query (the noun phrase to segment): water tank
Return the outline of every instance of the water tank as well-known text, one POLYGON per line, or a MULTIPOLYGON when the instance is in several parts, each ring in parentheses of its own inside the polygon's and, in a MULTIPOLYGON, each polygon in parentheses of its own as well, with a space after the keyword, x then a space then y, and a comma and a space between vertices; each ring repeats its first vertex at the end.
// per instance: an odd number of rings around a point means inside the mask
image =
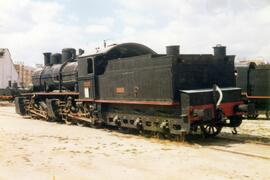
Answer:
POLYGON ((61 54, 59 53, 54 53, 56 54, 52 54, 50 58, 50 63, 51 65, 56 64, 61 64, 61 54))
POLYGON ((166 54, 169 55, 175 55, 176 56, 180 54, 180 46, 178 45, 172 45, 170 46, 166 46, 166 54))
POLYGON ((73 48, 65 48, 63 49, 62 50, 62 63, 66 62, 67 61, 75 58, 76 56, 76 50, 73 48))
POLYGON ((43 52, 44 58, 44 64, 45 66, 49 66, 50 64, 50 59, 51 53, 49 52, 45 52, 44 54, 43 52))
POLYGON ((214 47, 213 46, 214 50, 214 56, 226 56, 226 46, 223 46, 219 44, 217 45, 214 47))

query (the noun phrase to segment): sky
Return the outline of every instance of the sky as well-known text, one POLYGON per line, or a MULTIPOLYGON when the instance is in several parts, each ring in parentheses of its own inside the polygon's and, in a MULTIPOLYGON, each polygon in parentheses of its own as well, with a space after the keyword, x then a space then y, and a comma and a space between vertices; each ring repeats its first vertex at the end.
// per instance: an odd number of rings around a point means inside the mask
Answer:
POLYGON ((270 62, 270 0, 158 0, 138 0, 134 1, 122 0, 27 0, 0 0, 0 48, 9 48, 14 62, 23 62, 28 65, 31 65, 43 63, 43 52, 51 52, 56 53, 67 47, 80 48, 90 51, 103 46, 103 40, 106 40, 108 44, 114 43, 133 42, 141 43, 148 46, 158 53, 165 53, 165 46, 170 45, 180 45, 180 52, 184 54, 190 53, 199 54, 213 54, 213 49, 211 48, 217 44, 221 44, 227 46, 227 54, 236 55, 237 60, 256 58, 267 60, 270 62))

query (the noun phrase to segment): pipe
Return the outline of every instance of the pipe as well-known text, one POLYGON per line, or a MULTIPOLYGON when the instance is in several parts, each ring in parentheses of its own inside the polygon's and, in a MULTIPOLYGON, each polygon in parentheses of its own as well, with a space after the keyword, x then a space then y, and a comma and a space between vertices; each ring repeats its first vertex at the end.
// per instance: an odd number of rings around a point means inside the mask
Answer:
POLYGON ((217 90, 219 94, 219 98, 216 104, 216 107, 220 107, 219 106, 223 98, 223 94, 220 88, 216 85, 216 90, 217 90))

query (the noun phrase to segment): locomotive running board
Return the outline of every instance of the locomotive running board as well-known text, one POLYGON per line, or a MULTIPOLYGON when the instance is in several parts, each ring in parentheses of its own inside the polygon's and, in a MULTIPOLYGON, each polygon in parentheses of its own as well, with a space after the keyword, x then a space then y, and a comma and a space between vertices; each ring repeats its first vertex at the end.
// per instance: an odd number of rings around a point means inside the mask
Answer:
POLYGON ((86 99, 77 99, 74 101, 81 102, 94 102, 99 103, 116 104, 128 104, 145 105, 152 105, 169 106, 176 106, 180 104, 178 102, 166 101, 137 101, 121 100, 102 100, 86 99))
POLYGON ((34 92, 32 93, 24 93, 21 95, 26 96, 30 96, 34 95, 45 96, 49 95, 52 96, 58 96, 56 95, 63 96, 69 96, 67 95, 76 96, 80 94, 76 92, 34 92))

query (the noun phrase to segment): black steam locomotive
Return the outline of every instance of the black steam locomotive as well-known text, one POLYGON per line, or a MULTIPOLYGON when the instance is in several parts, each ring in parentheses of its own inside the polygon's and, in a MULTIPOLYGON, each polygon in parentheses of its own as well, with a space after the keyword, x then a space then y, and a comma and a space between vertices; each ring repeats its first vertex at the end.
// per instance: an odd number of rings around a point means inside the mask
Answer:
POLYGON ((13 83, 13 85, 10 80, 9 83, 8 87, 4 88, 1 88, 0 91, 0 101, 6 101, 13 102, 16 96, 19 96, 21 94, 22 90, 21 88, 18 88, 17 83, 13 83))
POLYGON ((248 113, 248 117, 251 118, 257 118, 259 114, 259 112, 261 112, 265 113, 267 119, 269 119, 270 117, 270 64, 255 65, 257 64, 253 62, 249 62, 251 63, 243 64, 239 64, 236 66, 237 78, 237 86, 242 88, 244 98, 246 102, 247 103, 256 105, 255 106, 255 111, 249 111, 248 113))
POLYGON ((131 129, 141 132, 149 132, 161 135, 177 137, 196 131, 199 127, 206 136, 215 136, 221 131, 222 127, 237 127, 241 124, 243 112, 248 109, 241 99, 241 89, 236 87, 236 82, 234 74, 234 56, 226 54, 226 46, 214 46, 214 55, 208 54, 179 54, 179 46, 167 46, 167 54, 158 54, 144 45, 135 43, 124 43, 117 45, 111 45, 93 54, 85 54, 76 56, 76 50, 71 48, 63 49, 62 54, 56 54, 44 53, 45 67, 34 72, 33 79, 34 92, 24 94, 16 99, 16 109, 17 113, 43 119, 63 121, 67 123, 87 123, 94 127, 112 126, 124 129, 131 129))

